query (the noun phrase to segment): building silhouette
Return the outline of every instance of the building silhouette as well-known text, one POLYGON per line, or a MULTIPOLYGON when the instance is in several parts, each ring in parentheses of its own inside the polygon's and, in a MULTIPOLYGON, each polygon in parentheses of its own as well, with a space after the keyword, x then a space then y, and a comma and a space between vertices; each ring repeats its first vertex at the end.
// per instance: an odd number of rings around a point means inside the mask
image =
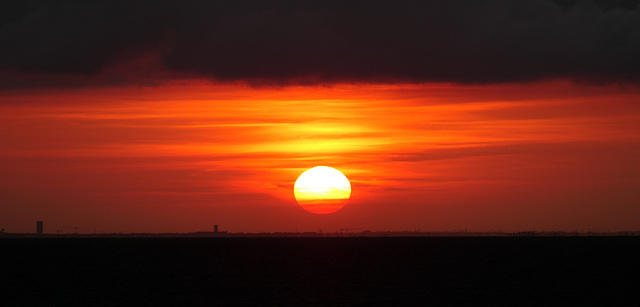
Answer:
POLYGON ((214 225, 214 233, 217 233, 218 231, 218 225, 216 225, 218 224, 214 225))
POLYGON ((43 221, 37 221, 36 224, 36 232, 38 235, 42 235, 43 233, 43 221))

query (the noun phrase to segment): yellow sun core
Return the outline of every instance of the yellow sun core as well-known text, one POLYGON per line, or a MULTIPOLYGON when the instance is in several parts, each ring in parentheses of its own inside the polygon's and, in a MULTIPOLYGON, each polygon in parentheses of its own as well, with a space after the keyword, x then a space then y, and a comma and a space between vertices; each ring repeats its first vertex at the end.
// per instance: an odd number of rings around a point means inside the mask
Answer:
POLYGON ((317 166, 306 171, 301 174, 296 181, 294 187, 294 194, 297 201, 300 206, 309 212, 317 214, 327 214, 336 212, 343 208, 351 194, 351 185, 346 176, 337 169, 325 166, 317 166))

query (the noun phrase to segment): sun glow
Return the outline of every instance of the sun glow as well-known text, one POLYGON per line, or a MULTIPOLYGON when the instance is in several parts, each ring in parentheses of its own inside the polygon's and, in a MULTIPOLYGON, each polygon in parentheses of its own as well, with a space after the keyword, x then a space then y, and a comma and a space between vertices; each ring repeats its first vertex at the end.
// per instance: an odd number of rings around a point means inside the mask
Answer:
POLYGON ((296 199, 300 206, 311 213, 320 214, 327 214, 336 212, 343 208, 351 194, 351 186, 349 181, 346 176, 336 169, 325 166, 317 166, 302 173, 296 181, 294 187, 294 194, 296 199))

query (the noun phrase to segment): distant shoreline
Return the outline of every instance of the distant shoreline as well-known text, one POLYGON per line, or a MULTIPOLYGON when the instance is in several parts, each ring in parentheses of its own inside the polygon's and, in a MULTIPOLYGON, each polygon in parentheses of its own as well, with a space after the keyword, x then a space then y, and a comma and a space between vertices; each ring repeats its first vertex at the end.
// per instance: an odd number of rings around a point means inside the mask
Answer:
POLYGON ((0 233, 0 239, 5 238, 262 238, 266 237, 279 238, 288 238, 292 237, 309 238, 365 237, 609 237, 632 236, 640 236, 640 231, 596 232, 575 232, 553 231, 532 231, 510 232, 473 232, 469 231, 435 232, 401 231, 364 231, 362 232, 335 232, 331 233, 309 232, 271 232, 253 233, 207 232, 173 233, 121 233, 77 234, 47 234, 25 233, 10 233, 4 232, 0 233))

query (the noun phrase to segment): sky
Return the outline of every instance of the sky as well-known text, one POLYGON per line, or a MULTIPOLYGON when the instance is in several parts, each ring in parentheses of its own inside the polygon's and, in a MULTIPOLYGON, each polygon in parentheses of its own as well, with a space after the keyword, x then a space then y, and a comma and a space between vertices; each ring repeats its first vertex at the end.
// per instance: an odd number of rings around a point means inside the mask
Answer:
POLYGON ((34 1, 0 4, 0 227, 9 232, 35 232, 35 221, 44 220, 45 233, 71 233, 76 225, 81 233, 212 231, 214 223, 229 232, 336 231, 343 229, 383 231, 529 231, 607 231, 640 230, 640 1, 544 1, 257 1, 34 1), (292 185, 302 172, 320 164, 340 169, 351 181, 352 197, 341 211, 324 215, 308 213, 295 202, 292 185))

